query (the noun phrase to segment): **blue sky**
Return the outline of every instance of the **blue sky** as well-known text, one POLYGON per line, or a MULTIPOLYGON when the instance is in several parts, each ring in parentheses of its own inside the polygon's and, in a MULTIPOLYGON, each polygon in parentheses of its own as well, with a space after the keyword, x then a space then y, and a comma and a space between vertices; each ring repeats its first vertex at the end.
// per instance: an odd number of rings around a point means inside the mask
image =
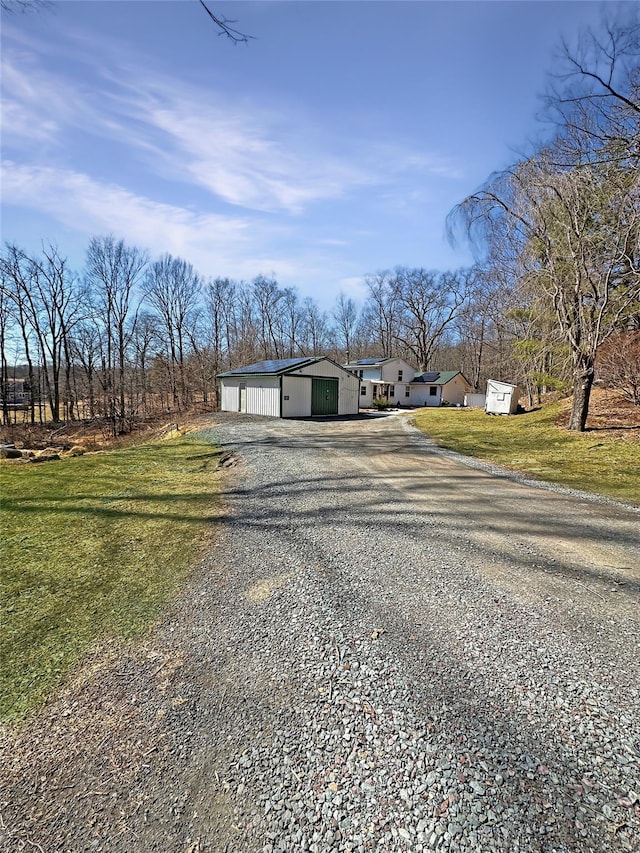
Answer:
POLYGON ((561 35, 572 41, 581 27, 599 20, 598 3, 564 2, 234 2, 209 2, 215 14, 238 20, 238 28, 256 38, 237 47, 219 35, 197 2, 57 1, 51 10, 35 14, 2 14, 2 238, 37 253, 42 240, 55 242, 79 270, 90 236, 111 233, 156 255, 166 251, 189 260, 204 275, 248 280, 263 273, 330 308, 340 291, 360 302, 365 293, 363 276, 399 265, 451 270, 471 263, 469 251, 447 244, 444 221, 449 210, 544 129, 536 120, 545 80, 561 35))

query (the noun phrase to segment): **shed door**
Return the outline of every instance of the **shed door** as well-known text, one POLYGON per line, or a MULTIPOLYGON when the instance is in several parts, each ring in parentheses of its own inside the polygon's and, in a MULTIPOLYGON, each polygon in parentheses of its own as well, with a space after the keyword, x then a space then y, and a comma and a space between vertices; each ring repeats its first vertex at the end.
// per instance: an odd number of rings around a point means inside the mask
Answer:
POLYGON ((246 383, 239 383, 239 411, 246 413, 247 409, 247 396, 246 383))
POLYGON ((338 415, 338 379, 316 378, 312 378, 312 400, 311 415, 338 415))

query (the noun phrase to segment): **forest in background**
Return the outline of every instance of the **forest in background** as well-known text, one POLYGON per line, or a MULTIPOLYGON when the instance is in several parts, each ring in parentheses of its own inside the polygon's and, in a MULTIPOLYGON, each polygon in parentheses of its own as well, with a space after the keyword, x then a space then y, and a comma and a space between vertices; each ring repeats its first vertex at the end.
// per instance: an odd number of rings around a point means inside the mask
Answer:
POLYGON ((8 242, 0 258, 0 381, 4 424, 13 417, 10 391, 19 377, 27 380, 31 420, 103 419, 115 434, 130 431, 137 421, 164 412, 180 412, 195 405, 216 408, 218 372, 267 359, 325 354, 340 363, 366 356, 402 356, 419 369, 460 370, 480 390, 488 377, 520 384, 532 405, 546 390, 573 392, 569 429, 584 430, 595 378, 620 388, 633 403, 640 404, 640 20, 637 6, 606 8, 600 29, 582 33, 575 45, 562 44, 560 57, 549 78, 544 117, 553 131, 543 143, 488 180, 449 214, 451 240, 470 239, 478 252, 474 268, 448 272, 401 266, 366 277, 367 298, 362 306, 343 293, 326 312, 311 298, 301 298, 294 287, 281 287, 275 278, 261 275, 248 282, 201 275, 187 260, 167 255, 152 260, 144 250, 110 234, 90 239, 83 271, 72 271, 59 247, 45 243, 37 255, 8 242))

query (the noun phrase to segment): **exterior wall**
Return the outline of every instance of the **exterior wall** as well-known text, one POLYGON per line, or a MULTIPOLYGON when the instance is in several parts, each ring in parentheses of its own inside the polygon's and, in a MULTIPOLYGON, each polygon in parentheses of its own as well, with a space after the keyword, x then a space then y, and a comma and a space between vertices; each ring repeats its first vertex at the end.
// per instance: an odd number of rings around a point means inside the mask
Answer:
POLYGON ((373 380, 380 379, 381 370, 377 367, 358 368, 362 373, 362 380, 373 380))
POLYGON ((462 376, 458 375, 448 382, 442 387, 442 400, 452 405, 464 405, 465 395, 473 391, 473 388, 464 380, 462 376))
POLYGON ((416 383, 411 386, 411 405, 419 407, 421 406, 436 407, 441 405, 441 396, 442 390, 441 386, 434 386, 422 383, 416 383), (436 392, 435 396, 430 394, 430 387, 436 387, 436 392))
POLYGON ((517 386, 488 379, 485 408, 486 412, 492 414, 514 414, 517 410, 520 390, 517 386))
POLYGON ((372 393, 373 387, 370 382, 362 378, 360 386, 359 407, 362 408, 369 408, 372 404, 372 393))
POLYGON ((253 414, 280 417, 280 383, 278 377, 265 377, 228 377, 221 379, 221 410, 226 411, 240 411, 240 386, 243 382, 246 386, 246 413, 253 414))
POLYGON ((231 378, 224 378, 220 380, 221 396, 220 407, 222 411, 239 411, 239 389, 240 379, 231 378))
POLYGON ((378 378, 387 383, 396 385, 399 384, 405 384, 411 381, 416 373, 416 369, 404 360, 398 358, 382 364, 382 369, 378 371, 378 378), (399 372, 402 372, 402 380, 399 379, 399 372))
MULTIPOLYGON (((325 377, 338 379, 338 415, 346 415, 357 414, 360 405, 359 396, 359 388, 360 382, 358 377, 345 370, 338 365, 327 360, 323 360, 294 371, 289 375, 325 377)), ((311 393, 309 389, 309 415, 311 410, 311 393)))
POLYGON ((282 377, 282 417, 311 417, 312 388, 312 378, 303 376, 291 376, 287 375, 282 377))
POLYGON ((339 380, 338 387, 338 415, 350 415, 357 414, 360 406, 359 397, 359 387, 360 383, 358 377, 343 373, 343 377, 339 380))

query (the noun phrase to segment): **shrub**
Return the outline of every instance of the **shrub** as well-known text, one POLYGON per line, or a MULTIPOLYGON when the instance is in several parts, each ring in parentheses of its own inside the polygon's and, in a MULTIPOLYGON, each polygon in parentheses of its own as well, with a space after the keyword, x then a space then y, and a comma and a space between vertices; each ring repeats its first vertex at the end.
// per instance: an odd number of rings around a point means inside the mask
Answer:
POLYGON ((385 396, 379 397, 372 400, 373 407, 379 410, 385 410, 390 406, 389 401, 385 396))

